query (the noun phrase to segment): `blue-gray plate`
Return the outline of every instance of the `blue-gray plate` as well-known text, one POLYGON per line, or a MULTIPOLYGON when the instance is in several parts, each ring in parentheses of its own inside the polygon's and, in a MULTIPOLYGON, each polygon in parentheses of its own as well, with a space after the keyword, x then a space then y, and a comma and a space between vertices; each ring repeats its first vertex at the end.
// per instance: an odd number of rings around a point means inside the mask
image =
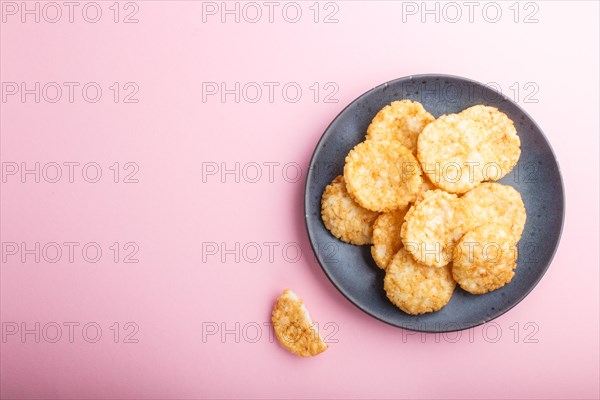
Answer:
POLYGON ((331 123, 316 146, 310 165, 305 188, 305 217, 309 238, 319 264, 334 286, 351 302, 369 315, 397 327, 424 332, 449 332, 473 327, 492 320, 505 313, 526 297, 545 274, 559 243, 564 216, 564 189, 557 161, 550 146, 541 129, 521 107, 494 89, 472 80, 449 75, 427 74, 401 78, 373 88, 349 104, 331 123), (364 140, 366 130, 374 115, 384 106, 398 99, 410 99, 419 102, 436 117, 446 114, 459 112, 476 104, 495 106, 514 121, 521 143, 522 154, 513 171, 498 182, 515 187, 521 194, 527 211, 527 221, 519 246, 519 255, 516 274, 511 282, 502 288, 484 295, 472 295, 457 287, 450 302, 438 312, 416 316, 408 315, 397 308, 387 299, 383 286, 384 272, 376 266, 370 255, 370 246, 355 246, 338 241, 324 226, 319 213, 322 191, 337 175, 342 174, 345 156, 355 145, 364 140))

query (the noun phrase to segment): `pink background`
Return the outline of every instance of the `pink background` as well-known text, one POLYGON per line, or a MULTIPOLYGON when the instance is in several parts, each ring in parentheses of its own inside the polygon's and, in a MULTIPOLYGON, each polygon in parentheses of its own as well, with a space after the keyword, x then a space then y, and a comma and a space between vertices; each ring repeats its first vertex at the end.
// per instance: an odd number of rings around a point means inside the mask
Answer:
POLYGON ((96 103, 87 103, 77 91, 74 102, 35 103, 30 95, 23 104, 16 95, 1 104, 1 158, 3 163, 98 162, 103 174, 98 184, 83 181, 80 168, 74 182, 20 181, 19 175, 7 176, 1 192, 2 243, 97 242, 104 252, 99 263, 87 263, 78 251, 72 264, 65 253, 57 263, 8 256, 1 268, 1 317, 4 331, 13 326, 56 323, 63 326, 62 338, 53 344, 44 337, 7 335, 1 345, 0 381, 2 398, 533 398, 599 398, 598 117, 598 2, 536 2, 538 23, 521 22, 532 10, 521 4, 518 24, 509 3, 500 2, 503 14, 499 23, 486 23, 478 7, 471 24, 466 14, 456 23, 408 15, 404 23, 401 2, 338 2, 337 24, 313 23, 312 2, 301 2, 301 22, 286 23, 277 7, 274 22, 220 22, 217 15, 203 24, 201 2, 138 1, 138 24, 113 23, 110 2, 99 2, 104 12, 99 23, 86 23, 76 9, 75 22, 37 23, 8 15, 1 27, 1 82, 99 82, 104 96, 96 103), (560 161, 568 200, 562 242, 547 275, 524 301, 493 323, 456 336, 409 334, 365 315, 338 293, 313 259, 303 222, 303 185, 309 158, 324 129, 345 105, 373 86, 398 77, 427 72, 455 74, 498 85, 521 104, 543 128, 560 161), (314 359, 299 359, 270 339, 269 320, 273 300, 287 286, 298 292, 322 327, 328 322, 329 351, 314 359), (273 104, 265 97, 257 103, 214 97, 202 103, 202 81, 298 83, 304 91, 298 103, 286 102, 277 91, 273 104), (202 180, 202 162, 248 165, 279 162, 271 183, 265 166, 259 183, 214 175, 202 180), (202 256, 202 242, 239 244, 277 242, 273 259, 262 244, 262 257, 253 264, 254 251, 221 261, 220 254, 202 256), (138 104, 113 103, 110 84, 136 82, 138 104), (112 182, 112 163, 137 162, 139 183, 112 182), (136 242, 138 263, 114 262, 109 245, 136 242), (315 82, 337 84, 336 103, 315 102, 309 87, 315 82), (97 343, 87 343, 80 330, 85 324, 96 322, 103 330, 97 343), (283 180, 281 167, 288 162, 302 166, 301 180, 293 183, 293 168, 283 180), (137 324, 136 343, 123 343, 127 321, 137 324), (203 336, 208 326, 237 330, 239 341, 234 334, 203 336), (79 322, 71 344, 64 322, 79 322), (110 327, 116 322, 121 325, 117 344, 110 327), (303 251, 300 261, 290 260, 298 246, 303 251), (535 87, 539 89, 526 103, 524 96, 535 87), (291 248, 286 259, 280 251, 286 243, 291 248), (509 87, 520 87, 519 99, 509 87), (256 324, 263 326, 256 340, 256 324))

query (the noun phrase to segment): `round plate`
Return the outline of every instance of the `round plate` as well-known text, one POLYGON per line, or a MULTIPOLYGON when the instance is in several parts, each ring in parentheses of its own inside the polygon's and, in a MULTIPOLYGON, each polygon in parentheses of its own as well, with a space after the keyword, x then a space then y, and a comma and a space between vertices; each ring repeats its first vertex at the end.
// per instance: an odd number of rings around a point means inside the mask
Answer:
POLYGON ((541 130, 528 114, 512 101, 491 88, 480 83, 461 77, 433 74, 401 78, 376 87, 356 99, 339 114, 325 131, 315 150, 311 161, 305 189, 305 217, 310 241, 319 263, 335 287, 356 306, 373 317, 397 327, 424 332, 449 332, 473 327, 497 318, 525 298, 546 272, 558 245, 564 217, 564 195, 562 179, 556 159, 549 144, 541 130), (450 302, 438 312, 416 316, 408 315, 397 308, 387 299, 383 286, 384 271, 377 267, 370 255, 370 246, 355 246, 338 241, 324 226, 320 216, 321 196, 326 186, 338 175, 342 174, 345 157, 355 145, 364 140, 367 127, 377 112, 387 104, 400 99, 409 99, 420 102, 436 118, 444 114, 457 113, 476 104, 495 106, 514 121, 521 143, 522 154, 514 170, 498 182, 513 186, 521 193, 527 212, 527 221, 519 246, 519 258, 515 276, 511 282, 502 288, 484 295, 472 295, 457 287, 450 302))

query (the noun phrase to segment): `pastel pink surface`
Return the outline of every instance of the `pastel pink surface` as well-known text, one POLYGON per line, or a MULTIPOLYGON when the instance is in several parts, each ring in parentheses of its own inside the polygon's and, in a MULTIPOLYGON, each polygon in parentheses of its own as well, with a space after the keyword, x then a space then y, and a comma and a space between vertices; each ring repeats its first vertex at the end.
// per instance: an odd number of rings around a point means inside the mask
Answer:
MULTIPOLYGON (((9 256, 1 266, 1 322, 22 324, 79 323, 71 344, 65 327, 60 341, 35 340, 34 336, 7 335, 0 345, 0 395, 4 398, 599 398, 598 147, 598 3, 585 1, 569 7, 560 2, 538 2, 537 24, 514 23, 508 3, 501 5, 505 17, 494 25, 475 13, 475 22, 421 21, 419 13, 403 21, 403 2, 337 2, 336 24, 314 23, 311 3, 299 3, 304 15, 299 23, 288 23, 276 13, 274 23, 220 22, 218 15, 202 21, 202 3, 140 1, 136 24, 113 23, 109 2, 100 2, 104 13, 100 22, 22 23, 12 15, 0 26, 1 82, 97 82, 104 89, 101 101, 22 102, 13 98, 1 103, 1 158, 3 163, 98 162, 104 175, 98 183, 88 183, 78 175, 73 183, 23 182, 13 175, 1 184, 1 242, 29 243, 97 242, 104 252, 98 263, 87 263, 79 254, 71 264, 65 254, 57 264, 9 256), (407 333, 371 318, 350 304, 329 282, 313 257, 302 220, 304 179, 310 156, 324 129, 345 105, 373 86, 398 77, 427 72, 449 73, 494 83, 523 106, 541 126, 557 154, 565 184, 567 207, 561 245, 544 279, 526 299, 494 323, 460 334, 439 335, 407 333), (274 342, 267 324, 274 298, 288 286, 303 298, 330 342, 330 349, 312 360, 294 357, 274 342), (272 103, 264 96, 256 103, 212 96, 203 103, 201 82, 279 82, 295 82, 304 90, 298 103, 286 101, 278 89, 272 103), (138 104, 114 103, 109 85, 136 82, 138 104), (139 183, 113 182, 112 164, 137 163, 139 183), (124 263, 122 247, 116 263, 110 245, 136 242, 138 263, 124 263), (231 174, 201 176, 208 164, 232 168, 240 162, 239 184, 231 174), (96 322, 103 330, 96 344, 82 338, 81 327, 96 322), (202 254, 202 243, 240 249, 239 253, 202 254), (328 81, 337 84, 336 103, 323 102, 328 81), (137 324, 136 343, 124 343, 134 328, 123 328, 128 321, 137 324), (311 86, 317 81, 321 91, 316 103, 311 86), (253 184, 255 163, 260 165, 261 178, 253 184), (302 177, 295 180, 296 165, 301 167, 302 177), (115 322, 120 323, 115 344, 115 322)), ((332 10, 320 5, 320 21, 332 10)))

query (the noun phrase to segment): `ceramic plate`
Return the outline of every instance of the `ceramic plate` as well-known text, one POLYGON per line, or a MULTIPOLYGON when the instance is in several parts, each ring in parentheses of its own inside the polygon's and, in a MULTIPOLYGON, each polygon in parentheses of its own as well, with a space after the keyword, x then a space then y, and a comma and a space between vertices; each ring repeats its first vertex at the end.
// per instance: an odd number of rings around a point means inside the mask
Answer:
POLYGON ((313 154, 305 188, 305 217, 310 241, 319 263, 331 282, 349 301, 368 314, 391 325, 411 330, 429 332, 447 332, 465 329, 493 320, 509 310, 526 297, 544 275, 558 246, 564 215, 564 198, 563 185, 557 161, 549 144, 540 128, 530 116, 514 102, 486 85, 462 77, 432 74, 401 78, 375 87, 352 102, 336 117, 324 133, 313 154), (406 314, 397 308, 387 299, 383 286, 384 272, 376 266, 370 255, 370 246, 356 246, 344 243, 332 236, 324 226, 320 216, 320 203, 323 190, 337 175, 342 174, 345 156, 355 145, 364 140, 366 130, 374 115, 384 106, 399 98, 419 101, 434 117, 459 112, 473 105, 483 104, 497 107, 514 121, 521 143, 522 154, 514 170, 498 182, 513 186, 521 193, 527 212, 527 221, 519 246, 519 258, 515 276, 511 282, 502 288, 484 295, 472 295, 457 287, 450 302, 438 312, 415 316, 406 314))

